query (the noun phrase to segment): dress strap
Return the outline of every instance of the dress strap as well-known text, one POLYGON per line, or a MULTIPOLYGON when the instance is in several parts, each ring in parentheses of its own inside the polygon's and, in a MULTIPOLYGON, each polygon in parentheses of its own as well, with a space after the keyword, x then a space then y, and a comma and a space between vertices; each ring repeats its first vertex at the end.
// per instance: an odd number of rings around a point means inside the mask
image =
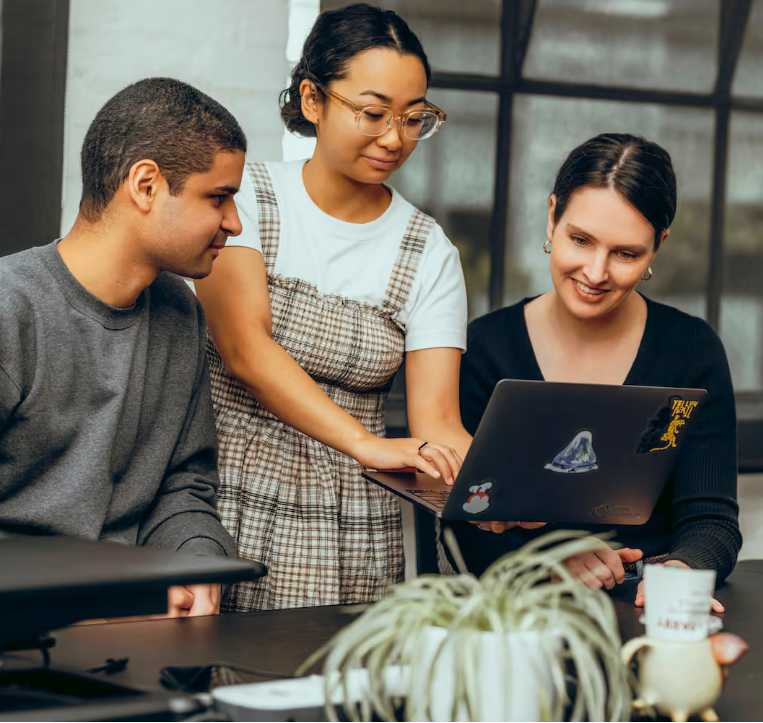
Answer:
POLYGON ((415 209, 409 221, 400 245, 398 256, 392 270, 382 307, 393 315, 400 311, 407 301, 416 272, 434 221, 431 217, 415 209))
POLYGON ((277 198, 273 188, 271 178, 265 163, 258 161, 246 162, 246 168, 254 186, 257 204, 259 234, 262 250, 267 272, 272 274, 274 270, 278 249, 280 233, 280 217, 277 198))

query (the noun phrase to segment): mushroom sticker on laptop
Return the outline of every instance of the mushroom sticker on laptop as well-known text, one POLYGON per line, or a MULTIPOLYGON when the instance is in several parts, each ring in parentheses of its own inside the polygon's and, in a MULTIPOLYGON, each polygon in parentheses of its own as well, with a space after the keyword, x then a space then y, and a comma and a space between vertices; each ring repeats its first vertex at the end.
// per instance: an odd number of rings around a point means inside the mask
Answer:
POLYGON ((586 429, 577 433, 567 446, 556 455, 551 462, 545 465, 545 469, 560 473, 582 473, 598 469, 597 457, 593 447, 592 433, 586 429))
POLYGON ((487 510, 490 504, 489 492, 493 486, 493 481, 485 480, 480 483, 469 487, 470 493, 462 507, 464 511, 473 514, 477 514, 487 510))

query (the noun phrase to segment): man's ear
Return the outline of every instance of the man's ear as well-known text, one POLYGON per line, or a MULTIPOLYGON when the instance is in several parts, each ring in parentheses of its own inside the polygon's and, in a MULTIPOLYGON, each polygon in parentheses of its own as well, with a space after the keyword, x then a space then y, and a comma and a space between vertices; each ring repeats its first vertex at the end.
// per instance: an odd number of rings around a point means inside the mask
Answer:
POLYGON ((548 199, 547 224, 546 234, 549 241, 551 240, 555 225, 554 218, 554 214, 556 207, 557 200, 555 195, 551 193, 548 199))
POLYGON ((300 92, 302 114, 307 120, 317 126, 318 124, 321 107, 320 92, 312 81, 305 79, 301 81, 299 88, 300 92))
POLYGON ((163 177, 157 163, 150 159, 143 159, 132 165, 125 182, 128 195, 136 206, 143 212, 149 212, 161 184, 166 182, 163 177))

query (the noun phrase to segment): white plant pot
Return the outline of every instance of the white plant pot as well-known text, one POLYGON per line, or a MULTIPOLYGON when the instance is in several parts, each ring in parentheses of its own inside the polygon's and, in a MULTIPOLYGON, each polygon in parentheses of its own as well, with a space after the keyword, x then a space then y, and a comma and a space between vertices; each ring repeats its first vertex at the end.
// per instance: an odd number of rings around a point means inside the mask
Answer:
POLYGON ((537 721, 546 717, 554 696, 551 666, 560 653, 561 643, 559 636, 552 631, 534 631, 503 633, 474 631, 467 641, 451 637, 444 645, 431 669, 437 651, 447 634, 446 629, 432 627, 425 630, 415 643, 417 650, 417 660, 411 672, 409 695, 414 706, 414 719, 441 721, 466 721, 470 719, 466 706, 462 703, 453 718, 453 704, 457 689, 458 660, 471 666, 473 679, 464 683, 471 686, 474 696, 473 721, 537 721))

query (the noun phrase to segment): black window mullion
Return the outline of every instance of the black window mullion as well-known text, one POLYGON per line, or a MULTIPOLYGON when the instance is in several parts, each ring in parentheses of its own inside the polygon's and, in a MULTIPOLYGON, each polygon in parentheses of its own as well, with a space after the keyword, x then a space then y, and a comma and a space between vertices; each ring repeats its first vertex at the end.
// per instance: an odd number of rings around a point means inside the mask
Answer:
POLYGON ((498 116, 496 130, 495 180, 494 184, 493 207, 491 216, 489 245, 490 251, 489 302, 491 310, 500 307, 504 299, 505 260, 507 249, 507 237, 506 233, 510 184, 511 140, 514 87, 516 80, 516 42, 518 34, 519 10, 517 3, 512 0, 504 0, 502 5, 501 26, 501 42, 500 90, 498 116))
POLYGON ((712 181, 709 259, 706 292, 706 319, 716 330, 720 330, 721 298, 723 290, 724 260, 724 240, 727 185, 729 130, 731 107, 731 89, 751 8, 751 0, 729 0, 720 5, 720 25, 718 55, 718 72, 714 91, 715 105, 715 134, 712 181))

